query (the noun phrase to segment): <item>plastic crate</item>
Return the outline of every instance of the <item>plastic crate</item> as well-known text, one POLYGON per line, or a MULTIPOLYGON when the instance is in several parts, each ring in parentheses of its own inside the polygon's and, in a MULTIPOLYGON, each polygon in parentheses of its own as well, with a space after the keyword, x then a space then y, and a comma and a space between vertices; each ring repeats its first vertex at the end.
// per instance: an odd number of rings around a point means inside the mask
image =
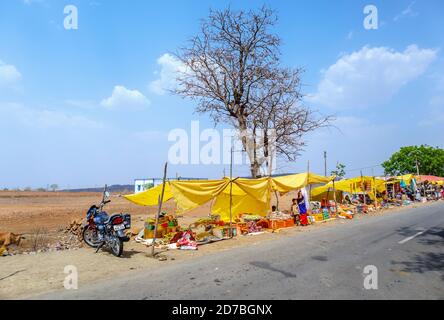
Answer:
POLYGON ((270 225, 271 229, 277 229, 284 228, 286 227, 286 223, 285 220, 270 220, 270 225))
POLYGON ((295 219, 288 219, 284 221, 286 222, 285 223, 286 227, 293 227, 295 225, 294 220, 295 219))

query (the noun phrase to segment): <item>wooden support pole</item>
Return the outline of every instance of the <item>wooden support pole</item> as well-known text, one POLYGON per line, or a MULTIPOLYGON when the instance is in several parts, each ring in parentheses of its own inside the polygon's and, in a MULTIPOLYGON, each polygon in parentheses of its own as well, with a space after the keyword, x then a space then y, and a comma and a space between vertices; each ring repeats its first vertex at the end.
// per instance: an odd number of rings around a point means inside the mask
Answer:
POLYGON ((334 178, 333 180, 333 190, 334 194, 335 208, 335 214, 338 214, 338 208, 336 196, 335 180, 334 178))
MULTIPOLYGON (((309 178, 310 172, 310 162, 308 159, 307 168, 307 172, 309 178)), ((311 184, 309 184, 309 201, 311 201, 311 194, 312 188, 311 184)))
POLYGON ((276 201, 276 210, 279 211, 279 198, 277 190, 275 190, 274 193, 275 193, 276 201))
POLYGON ((154 257, 155 245, 156 238, 157 234, 159 218, 161 213, 163 200, 164 198, 165 187, 167 171, 167 163, 166 161, 164 168, 163 182, 161 195, 158 198, 158 211, 156 215, 155 222, 155 226, 153 240, 151 254, 152 257, 154 257))
POLYGON ((377 209, 377 198, 376 183, 376 178, 377 177, 373 176, 373 180, 374 196, 375 200, 374 201, 375 209, 377 209))

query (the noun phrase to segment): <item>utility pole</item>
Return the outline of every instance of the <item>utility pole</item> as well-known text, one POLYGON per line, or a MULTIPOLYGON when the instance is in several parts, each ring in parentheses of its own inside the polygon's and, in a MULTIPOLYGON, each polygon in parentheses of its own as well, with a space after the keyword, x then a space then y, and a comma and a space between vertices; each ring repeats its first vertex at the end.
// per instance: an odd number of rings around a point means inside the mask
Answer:
POLYGON ((324 174, 325 172, 324 176, 327 176, 327 151, 324 151, 324 174))
POLYGON ((417 175, 419 175, 419 169, 418 160, 416 157, 415 163, 416 161, 416 165, 417 175))
MULTIPOLYGON (((307 166, 307 179, 309 179, 310 171, 310 162, 308 159, 307 166)), ((309 196, 308 194, 309 202, 311 198, 312 184, 309 184, 309 196)))
POLYGON ((233 179, 233 152, 234 154, 233 146, 233 142, 231 145, 230 164, 230 199, 229 197, 230 203, 230 209, 229 213, 230 217, 230 224, 229 222, 230 230, 230 238, 233 238, 232 225, 232 203, 233 179))

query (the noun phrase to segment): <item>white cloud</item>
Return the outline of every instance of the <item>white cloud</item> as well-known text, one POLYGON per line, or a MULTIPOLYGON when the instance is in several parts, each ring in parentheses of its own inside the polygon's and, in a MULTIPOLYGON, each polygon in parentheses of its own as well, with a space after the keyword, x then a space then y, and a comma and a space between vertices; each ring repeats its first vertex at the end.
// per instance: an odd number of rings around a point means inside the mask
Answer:
POLYGON ((410 3, 406 9, 405 9, 399 14, 394 17, 393 20, 394 21, 396 22, 402 18, 407 17, 415 17, 419 14, 417 12, 412 9, 414 4, 415 4, 415 1, 414 1, 410 3))
POLYGON ((120 85, 116 85, 114 88, 111 96, 102 100, 100 104, 104 107, 111 109, 139 110, 150 104, 150 102, 142 93, 137 90, 130 90, 120 85))
POLYGON ((100 128, 104 127, 103 123, 93 120, 83 116, 46 109, 36 109, 30 108, 18 103, 0 103, 0 119, 1 119, 8 123, 16 122, 30 127, 43 128, 100 128))
POLYGON ((22 76, 21 74, 14 65, 11 65, 7 64, 0 60, 0 87, 6 87, 13 86, 19 82, 21 80, 22 76))
POLYGON ((175 88, 176 82, 177 72, 185 72, 185 67, 180 61, 170 54, 166 53, 157 59, 157 63, 160 67, 160 72, 156 72, 160 77, 149 84, 149 89, 154 93, 161 95, 165 94, 166 91, 175 88))
POLYGON ((379 105, 388 102, 399 90, 404 85, 422 75, 430 64, 437 57, 437 50, 429 49, 421 49, 414 45, 410 45, 402 53, 386 47, 364 47, 360 50, 340 57, 337 62, 330 66, 327 70, 322 72, 322 78, 315 94, 307 97, 310 102, 337 109, 358 108, 379 105))

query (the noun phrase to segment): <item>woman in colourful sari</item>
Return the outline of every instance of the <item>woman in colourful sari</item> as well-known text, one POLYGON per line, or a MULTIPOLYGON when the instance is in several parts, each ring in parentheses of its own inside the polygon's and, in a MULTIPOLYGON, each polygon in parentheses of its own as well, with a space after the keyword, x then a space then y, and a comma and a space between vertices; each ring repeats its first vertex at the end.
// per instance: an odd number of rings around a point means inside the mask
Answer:
POLYGON ((300 222, 302 226, 306 226, 308 225, 307 210, 304 197, 302 194, 301 190, 298 191, 297 201, 299 210, 300 218, 300 222))

